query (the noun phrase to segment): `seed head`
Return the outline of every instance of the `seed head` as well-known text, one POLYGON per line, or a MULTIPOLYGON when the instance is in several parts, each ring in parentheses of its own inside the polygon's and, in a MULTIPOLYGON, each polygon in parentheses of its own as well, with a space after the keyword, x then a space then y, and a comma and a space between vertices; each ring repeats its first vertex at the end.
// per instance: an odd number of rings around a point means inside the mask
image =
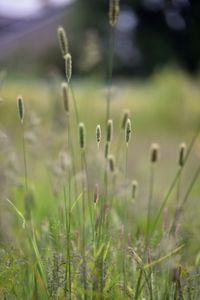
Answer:
POLYGON ((151 161, 152 163, 156 163, 158 161, 159 157, 159 150, 160 148, 158 144, 157 143, 153 143, 151 146, 151 161))
POLYGON ((100 125, 97 125, 96 130, 96 140, 98 145, 98 147, 101 141, 101 129, 100 125))
POLYGON ((23 123, 24 117, 24 105, 22 96, 18 96, 17 101, 17 105, 19 117, 21 121, 21 123, 23 123))
POLYGON ((107 159, 109 154, 110 148, 110 143, 108 142, 106 142, 105 147, 104 157, 107 159))
POLYGON ((123 112, 122 121, 121 127, 124 131, 125 130, 127 119, 129 118, 129 114, 130 114, 128 110, 126 110, 123 112))
POLYGON ((113 133, 113 122, 110 118, 110 120, 108 120, 107 125, 107 142, 111 142, 112 141, 113 133))
POLYGON ((115 171, 115 159, 113 155, 109 155, 108 158, 109 168, 110 172, 114 173, 115 171))
POLYGON ((179 149, 179 166, 182 167, 184 166, 185 160, 186 146, 186 144, 185 143, 181 143, 179 149))
POLYGON ((58 39, 62 55, 63 55, 63 58, 68 52, 68 44, 66 35, 65 31, 63 27, 59 26, 57 32, 58 39))
POLYGON ((128 118, 126 123, 125 130, 125 140, 127 144, 127 146, 129 142, 131 137, 131 122, 129 118, 128 118))
POLYGON ((79 137, 80 147, 83 151, 85 148, 86 141, 85 132, 85 125, 82 123, 80 123, 79 126, 79 137))
POLYGON ((98 184, 95 184, 94 193, 94 203, 96 204, 99 200, 99 188, 98 184))
POLYGON ((69 97, 68 88, 68 84, 64 82, 63 82, 61 86, 62 88, 62 96, 63 100, 64 108, 67 113, 69 113, 69 97))
POLYGON ((69 82, 71 78, 72 70, 72 59, 70 53, 68 53, 64 56, 65 62, 65 69, 67 81, 69 82))
POLYGON ((133 182, 132 180, 132 199, 135 199, 137 194, 138 188, 138 183, 135 179, 133 182))
POLYGON ((119 0, 110 0, 109 7, 109 22, 112 27, 114 27, 116 25, 118 18, 120 9, 119 4, 119 0))

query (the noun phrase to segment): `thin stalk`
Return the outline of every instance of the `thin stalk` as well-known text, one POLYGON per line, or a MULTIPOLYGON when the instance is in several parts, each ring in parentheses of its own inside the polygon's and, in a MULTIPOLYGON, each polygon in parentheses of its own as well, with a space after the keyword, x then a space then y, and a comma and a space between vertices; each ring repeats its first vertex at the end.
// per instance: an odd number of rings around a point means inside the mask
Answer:
MULTIPOLYGON (((67 201, 66 188, 64 183, 63 187, 63 191, 64 205, 64 222, 66 233, 67 241, 67 245, 68 243, 68 223, 67 206, 67 201)), ((68 264, 66 264, 65 273, 65 293, 67 293, 68 289, 68 264)), ((68 261, 68 256, 67 258, 67 263, 68 261)), ((68 249, 68 244, 67 247, 68 249)))
POLYGON ((107 122, 110 118, 110 108, 111 94, 112 78, 113 66, 114 48, 114 29, 111 25, 109 31, 109 43, 108 60, 107 78, 108 90, 106 102, 106 112, 105 129, 107 125, 107 122))
POLYGON ((155 169, 155 163, 151 163, 150 168, 149 188, 148 206, 147 212, 147 216, 146 231, 146 247, 148 246, 150 230, 151 216, 151 212, 152 204, 154 189, 154 185, 155 169))
MULTIPOLYGON (((123 254, 122 263, 123 281, 123 287, 124 297, 126 294, 126 245, 128 232, 127 227, 125 223, 127 222, 128 223, 127 219, 128 217, 128 209, 127 198, 127 194, 125 194, 124 204, 125 206, 125 210, 124 227, 124 236, 122 248, 123 254)), ((128 173, 128 144, 126 144, 125 155, 125 185, 127 185, 128 173)))
POLYGON ((27 193, 28 190, 28 178, 27 165, 26 150, 25 136, 24 131, 24 123, 22 123, 22 137, 23 153, 24 167, 25 183, 25 189, 27 193))
POLYGON ((77 103, 73 87, 71 83, 67 83, 69 84, 69 89, 70 87, 73 102, 74 106, 75 113, 76 119, 76 123, 79 124, 80 122, 79 113, 77 105, 77 103))
MULTIPOLYGON (((165 207, 174 188, 182 171, 182 167, 180 170, 179 168, 177 172, 174 177, 171 184, 164 198, 160 207, 157 215, 153 224, 152 228, 152 232, 154 232, 162 214, 163 210, 165 207)), ((196 140, 198 137, 200 130, 200 122, 197 127, 197 129, 189 145, 188 150, 186 154, 184 164, 186 163, 192 150, 196 140)))
MULTIPOLYGON (((200 174, 200 165, 199 165, 194 175, 186 192, 182 202, 179 207, 177 211, 176 220, 177 223, 183 210, 183 208, 187 201, 194 185, 196 181, 200 174)), ((169 232, 173 231, 172 230, 172 225, 171 227, 169 232)))
POLYGON ((173 219, 170 231, 170 233, 174 233, 176 229, 177 221, 178 212, 180 209, 180 197, 181 181, 182 173, 181 173, 178 179, 177 185, 176 196, 176 206, 173 219))
MULTIPOLYGON (((83 176, 82 183, 82 190, 83 194, 82 201, 82 248, 83 266, 83 280, 84 296, 84 300, 87 300, 87 291, 86 268, 85 245, 85 237, 86 219, 86 215, 85 198, 85 178, 83 176)), ((84 172, 85 174, 84 161, 84 150, 82 150, 81 153, 81 166, 82 172, 84 172)), ((82 175, 84 176, 86 174, 82 175)))
MULTIPOLYGON (((68 268, 68 272, 69 276, 68 277, 69 295, 69 299, 71 300, 71 245, 70 241, 71 223, 71 175, 70 166, 68 169, 68 194, 69 198, 68 211, 68 224, 67 241, 67 254, 68 268)), ((70 141, 70 124, 69 115, 67 120, 68 122, 67 130, 68 136, 68 147, 72 152, 72 147, 69 146, 71 146, 70 141)))

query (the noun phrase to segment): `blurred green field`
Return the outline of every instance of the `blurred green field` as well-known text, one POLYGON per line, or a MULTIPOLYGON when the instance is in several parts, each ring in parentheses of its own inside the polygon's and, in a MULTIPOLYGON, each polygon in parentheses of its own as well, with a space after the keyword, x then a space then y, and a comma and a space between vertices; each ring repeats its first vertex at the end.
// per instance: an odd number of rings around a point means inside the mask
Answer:
MULTIPOLYGON (((130 193, 127 183, 123 183, 124 158, 126 151, 126 147, 120 140, 124 141, 124 133, 121 129, 121 120, 124 109, 129 109, 132 123, 132 138, 128 153, 128 184, 135 178, 139 184, 139 190, 137 200, 131 206, 131 216, 134 226, 133 233, 144 229, 147 207, 147 201, 149 190, 150 156, 150 146, 152 142, 159 143, 161 152, 160 159, 156 168, 153 210, 156 213, 177 169, 179 143, 184 142, 188 145, 193 137, 200 120, 200 79, 191 77, 176 69, 160 70, 147 80, 125 80, 120 78, 113 82, 112 91, 111 114, 114 124, 114 140, 110 152, 115 154, 119 146, 121 155, 117 156, 117 197, 124 197, 125 189, 130 193)), ((13 210, 6 201, 7 198, 11 199, 19 209, 23 212, 23 161, 20 124, 17 112, 16 99, 18 95, 23 95, 25 107, 25 133, 29 184, 34 194, 33 212, 35 225, 45 227, 47 220, 56 218, 59 214, 58 205, 62 210, 62 200, 63 196, 60 190, 62 179, 59 168, 59 153, 66 150, 66 117, 64 112, 60 89, 60 84, 64 78, 54 74, 45 79, 13 77, 7 74, 0 91, 0 96, 2 100, 0 104, 0 140, 1 148, 0 157, 1 169, 0 173, 1 199, 1 223, 0 232, 1 244, 7 246, 7 241, 16 248, 21 231, 14 226, 20 225, 21 221, 16 219, 13 210)), ((98 173, 102 172, 104 166, 103 161, 105 137, 105 127, 106 89, 104 84, 100 79, 92 80, 77 79, 72 82, 78 105, 81 120, 86 125, 88 176, 89 187, 92 191, 95 183, 98 179, 98 173), (98 123, 102 128, 102 140, 99 153, 96 148, 95 129, 98 123)), ((200 183, 199 178, 194 185, 180 221, 180 240, 185 246, 175 261, 189 270, 194 264, 199 262, 200 252, 199 246, 200 240, 199 234, 200 224, 199 220, 200 208, 199 200, 200 190, 200 183)), ((200 160, 200 137, 198 137, 183 173, 181 185, 181 195, 184 196, 200 160)), ((74 143, 77 172, 77 180, 80 180, 80 160, 78 130, 73 110, 72 98, 70 105, 72 117, 74 143)), ((174 211, 176 194, 174 191, 167 204, 167 212, 171 217, 174 211)), ((160 223, 160 228, 164 225, 160 223)))

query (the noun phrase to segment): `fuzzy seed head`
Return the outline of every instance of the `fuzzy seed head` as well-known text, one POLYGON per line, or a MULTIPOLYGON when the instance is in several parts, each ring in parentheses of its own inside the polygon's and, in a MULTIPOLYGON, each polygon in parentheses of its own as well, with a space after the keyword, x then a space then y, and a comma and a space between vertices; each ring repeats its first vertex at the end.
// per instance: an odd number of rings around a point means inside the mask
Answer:
POLYGON ((108 142, 106 142, 105 146, 105 150, 104 155, 105 159, 107 159, 109 154, 110 148, 110 143, 108 142))
POLYGON ((98 184, 95 184, 94 193, 94 203, 97 204, 99 200, 99 188, 98 184))
POLYGON ((82 123, 80 123, 79 126, 79 138, 80 148, 83 150, 85 150, 86 141, 85 132, 85 125, 82 123))
POLYGON ((132 199, 135 199, 137 194, 138 188, 138 183, 135 179, 133 182, 132 180, 132 195, 131 193, 132 199))
POLYGON ((115 171, 115 159, 113 155, 109 155, 108 158, 109 168, 110 172, 114 173, 115 171))
POLYGON ((58 39, 62 55, 63 55, 63 58, 68 52, 68 44, 67 40, 66 33, 63 27, 59 26, 57 32, 58 39))
POLYGON ((119 1, 120 0, 110 0, 109 5, 109 22, 112 27, 116 26, 116 25, 118 18, 120 10, 119 1))
POLYGON ((63 82, 61 86, 62 90, 62 96, 63 100, 64 108, 67 113, 69 113, 69 99, 68 84, 64 82, 63 82))
POLYGON ((126 110, 123 112, 122 119, 121 127, 124 131, 126 126, 127 120, 129 117, 130 112, 127 110, 126 110))
POLYGON ((22 96, 18 96, 17 101, 17 105, 19 117, 21 121, 21 123, 23 123, 24 117, 24 105, 22 96))
POLYGON ((107 142, 111 142, 112 141, 113 133, 113 122, 110 118, 110 120, 108 120, 107 125, 107 142))
POLYGON ((99 125, 97 125, 96 130, 96 140, 98 145, 98 147, 101 141, 101 126, 99 125))
POLYGON ((71 78, 72 72, 72 60, 71 55, 72 54, 68 53, 64 56, 65 60, 65 70, 67 81, 69 82, 71 78))
POLYGON ((186 145, 185 143, 181 143, 179 149, 179 166, 182 167, 184 166, 185 160, 186 149, 186 145))
POLYGON ((129 142, 131 137, 131 122, 129 118, 128 118, 126 123, 125 130, 125 140, 127 144, 127 146, 129 142))
POLYGON ((157 143, 153 143, 151 146, 151 161, 152 163, 156 163, 158 161, 159 157, 159 152, 160 148, 158 144, 157 143))

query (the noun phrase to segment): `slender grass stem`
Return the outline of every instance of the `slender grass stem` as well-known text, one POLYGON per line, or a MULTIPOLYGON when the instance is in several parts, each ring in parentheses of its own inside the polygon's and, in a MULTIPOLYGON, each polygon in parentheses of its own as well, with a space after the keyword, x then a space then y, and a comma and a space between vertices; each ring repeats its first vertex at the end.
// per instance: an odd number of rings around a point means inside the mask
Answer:
POLYGON ((110 118, 110 110, 111 94, 112 78, 114 54, 114 34, 115 30, 113 26, 110 26, 109 29, 109 43, 108 60, 107 78, 108 91, 106 101, 106 112, 105 129, 107 125, 107 122, 110 118))
POLYGON ((24 123, 22 123, 22 140, 23 152, 24 168, 25 185, 25 187, 26 193, 28 190, 28 178, 27 165, 26 150, 25 136, 24 127, 24 123))
MULTIPOLYGON (((152 227, 152 232, 154 232, 159 221, 163 211, 175 186, 176 186, 178 179, 180 176, 182 172, 182 168, 179 168, 175 175, 169 188, 163 200, 159 209, 156 217, 152 227)), ((187 161, 195 143, 199 135, 200 131, 200 122, 197 127, 197 129, 190 143, 185 157, 184 163, 185 165, 187 161)))
POLYGON ((85 250, 86 244, 86 238, 85 234, 86 226, 86 216, 85 197, 85 171, 84 154, 84 150, 81 150, 81 168, 83 173, 82 186, 83 197, 82 198, 82 250, 83 268, 83 286, 84 292, 83 290, 84 296, 84 300, 87 300, 87 278, 86 259, 86 248, 85 250))
POLYGON ((149 189, 148 206, 147 211, 147 215, 146 232, 146 243, 145 241, 146 247, 148 246, 150 231, 151 231, 150 226, 151 228, 151 215, 152 203, 154 190, 154 186, 155 170, 155 164, 153 163, 151 163, 150 168, 149 189))
POLYGON ((74 107, 75 112, 76 122, 78 124, 80 123, 80 119, 79 114, 77 103, 74 90, 72 84, 73 83, 69 83, 68 82, 71 93, 74 107))

